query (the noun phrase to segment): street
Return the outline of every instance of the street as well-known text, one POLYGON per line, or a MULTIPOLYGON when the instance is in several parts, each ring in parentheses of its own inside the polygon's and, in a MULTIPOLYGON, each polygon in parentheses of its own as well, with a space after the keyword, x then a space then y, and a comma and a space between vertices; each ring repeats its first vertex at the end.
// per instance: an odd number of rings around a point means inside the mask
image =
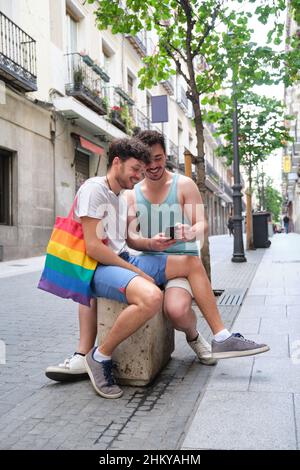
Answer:
MULTIPOLYGON (((235 448, 297 448, 294 417, 300 418, 299 403, 300 364, 293 364, 290 358, 291 350, 300 337, 300 321, 298 317, 300 302, 300 236, 295 234, 273 236, 271 248, 247 252, 247 263, 231 264, 232 240, 229 236, 216 236, 210 238, 213 287, 219 289, 236 288, 248 290, 242 306, 219 306, 226 325, 229 329, 237 316, 233 331, 239 331, 253 339, 267 341, 272 350, 263 356, 222 361, 215 367, 202 366, 196 359, 180 333, 176 333, 176 348, 168 365, 151 386, 145 388, 125 387, 123 397, 117 400, 105 400, 96 395, 88 380, 72 384, 53 383, 45 377, 44 370, 47 365, 59 363, 75 351, 78 334, 76 305, 36 289, 42 258, 3 263, 0 270, 2 306, 0 339, 6 344, 6 364, 0 364, 0 421, 1 425, 0 440, 2 449, 124 449, 235 448), (262 436, 258 432, 249 434, 260 421, 263 412, 269 422, 262 436), (231 435, 238 429, 239 441, 231 435), (251 413, 244 413, 249 403, 251 413)), ((199 330, 209 339, 209 329, 199 313, 199 330)))

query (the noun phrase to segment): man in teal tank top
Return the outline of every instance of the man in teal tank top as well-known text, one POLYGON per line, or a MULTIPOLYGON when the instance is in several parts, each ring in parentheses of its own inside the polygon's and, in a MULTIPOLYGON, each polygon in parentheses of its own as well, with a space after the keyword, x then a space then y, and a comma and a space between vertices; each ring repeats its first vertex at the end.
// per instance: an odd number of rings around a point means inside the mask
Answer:
MULTIPOLYGON (((137 136, 145 143, 150 146, 152 158, 144 180, 136 185, 136 189, 126 192, 128 207, 128 245, 147 254, 157 255, 162 252, 171 254, 199 256, 198 244, 195 240, 196 230, 204 231, 206 227, 203 210, 195 211, 196 204, 203 209, 202 201, 198 189, 193 181, 187 177, 172 173, 166 170, 166 157, 164 140, 162 135, 154 131, 144 131, 137 136), (171 240, 163 235, 167 226, 178 225, 176 232, 177 241, 171 240), (139 236, 135 241, 130 236, 130 226, 136 226, 138 222, 141 228, 142 241, 139 236), (136 220, 137 202, 140 210, 139 221, 136 220), (184 205, 188 209, 185 214, 183 210, 184 205)), ((193 296, 191 286, 186 278, 177 278, 167 282, 165 287, 164 304, 164 309, 175 329, 185 333, 188 344, 196 354, 201 363, 208 365, 216 364, 217 360, 211 357, 211 346, 201 335, 197 330, 197 319, 192 307, 192 300, 193 296)), ((94 345, 97 333, 97 316, 96 303, 93 298, 90 307, 79 305, 80 339, 76 352, 59 365, 47 367, 46 374, 48 378, 59 381, 72 381, 79 380, 87 376, 84 361, 84 356, 94 345)))
MULTIPOLYGON (((169 172, 166 168, 166 155, 164 137, 156 131, 142 131, 136 137, 149 146, 151 155, 151 164, 147 166, 145 177, 133 190, 126 192, 128 207, 128 221, 129 225, 127 242, 129 247, 147 254, 157 255, 163 253, 195 256, 199 257, 199 246, 207 226, 204 214, 202 199, 197 187, 191 179, 185 176, 169 172), (164 235, 168 226, 176 226, 175 234, 176 240, 171 240, 164 235), (140 230, 139 237, 133 230, 138 226, 140 230)), ((197 317, 192 308, 193 296, 191 286, 186 278, 177 278, 167 282, 165 287, 164 308, 166 314, 176 329, 185 333, 188 344, 193 349, 201 363, 208 365, 216 364, 216 360, 210 357, 211 347, 197 330, 197 317)))
MULTIPOLYGON (((150 162, 145 168, 146 174, 144 180, 126 194, 128 207, 128 220, 127 243, 129 247, 149 255, 166 254, 177 255, 199 256, 198 247, 207 228, 207 224, 204 216, 202 200, 197 187, 190 178, 172 173, 166 170, 166 156, 163 136, 155 131, 144 131, 138 135, 139 139, 150 147, 150 162), (175 241, 164 233, 168 226, 176 226, 175 241), (140 231, 136 230, 137 225, 141 226, 140 231)), ((212 358, 211 347, 197 330, 197 318, 192 308, 192 289, 186 278, 170 278, 165 286, 164 303, 164 309, 176 330, 184 331, 188 343, 202 363, 209 365, 216 364, 216 358, 234 357, 265 352, 270 348, 266 345, 259 345, 244 338, 239 334, 231 334, 225 328, 215 333, 212 344, 217 351, 212 358), (233 341, 238 346, 234 351, 224 352, 228 343, 233 341)), ((77 380, 87 375, 84 357, 94 345, 97 332, 97 321, 96 302, 94 298, 90 308, 81 304, 79 308, 80 330, 80 340, 77 352, 63 363, 56 366, 51 366, 46 369, 47 377, 59 381, 70 381, 77 380)), ((209 292, 204 290, 209 295, 202 298, 202 305, 214 299, 209 285, 209 292)), ((206 275, 203 279, 205 285, 209 284, 206 275)), ((217 314, 217 323, 222 322, 217 314)), ((174 264, 174 255, 167 258, 172 259, 174 264)), ((186 272, 180 269, 175 272, 186 272)), ((156 257, 152 256, 154 262, 156 257)))

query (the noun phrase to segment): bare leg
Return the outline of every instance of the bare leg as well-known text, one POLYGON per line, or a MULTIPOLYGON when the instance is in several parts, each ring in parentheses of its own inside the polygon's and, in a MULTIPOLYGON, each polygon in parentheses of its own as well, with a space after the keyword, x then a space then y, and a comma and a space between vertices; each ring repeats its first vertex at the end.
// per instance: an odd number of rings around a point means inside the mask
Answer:
POLYGON ((103 355, 111 356, 115 348, 124 340, 130 336, 162 309, 163 295, 159 288, 149 281, 139 276, 137 276, 131 280, 126 289, 126 296, 127 300, 130 305, 122 311, 108 334, 99 348, 99 350, 103 355))
POLYGON ((194 296, 196 302, 203 314, 213 333, 216 334, 220 331, 225 328, 224 324, 220 316, 209 280, 200 258, 185 255, 183 256, 167 256, 166 275, 167 279, 172 279, 178 277, 185 277, 189 280, 194 296))
POLYGON ((80 304, 79 307, 79 318, 80 336, 79 343, 77 351, 82 354, 87 354, 94 346, 97 334, 97 303, 96 299, 92 299, 91 304, 91 308, 80 304))
POLYGON ((193 340, 197 335, 197 319, 195 314, 191 307, 192 302, 192 298, 189 292, 182 288, 175 287, 171 287, 166 289, 164 297, 164 312, 169 318, 173 326, 176 330, 184 332, 188 341, 193 340))

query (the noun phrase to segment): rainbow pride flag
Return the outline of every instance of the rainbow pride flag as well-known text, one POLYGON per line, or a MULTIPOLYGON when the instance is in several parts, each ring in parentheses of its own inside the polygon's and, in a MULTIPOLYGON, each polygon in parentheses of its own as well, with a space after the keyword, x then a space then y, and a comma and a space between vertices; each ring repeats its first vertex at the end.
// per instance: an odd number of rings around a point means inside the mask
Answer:
POLYGON ((45 265, 38 287, 39 288, 46 291, 63 298, 69 298, 81 304, 89 306, 92 295, 90 285, 97 265, 97 261, 89 257, 86 253, 85 243, 83 235, 82 225, 73 219, 74 203, 68 218, 61 217, 57 217, 55 225, 48 244, 45 265))

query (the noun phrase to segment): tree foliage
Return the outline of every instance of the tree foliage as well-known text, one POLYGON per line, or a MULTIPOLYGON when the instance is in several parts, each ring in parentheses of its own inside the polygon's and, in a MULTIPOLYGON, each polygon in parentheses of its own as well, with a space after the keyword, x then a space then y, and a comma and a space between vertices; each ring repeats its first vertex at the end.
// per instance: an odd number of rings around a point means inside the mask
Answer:
MULTIPOLYGON (((292 141, 287 124, 288 120, 293 119, 293 116, 285 115, 283 104, 278 100, 264 96, 249 91, 240 98, 238 109, 239 135, 238 137, 240 161, 247 171, 251 190, 251 179, 253 170, 259 162, 266 160, 272 153, 275 150, 286 145, 288 141, 292 141)), ((204 118, 211 122, 215 122, 217 127, 216 136, 222 136, 223 140, 223 145, 218 146, 217 153, 218 155, 226 158, 228 164, 232 164, 233 154, 232 131, 232 112, 231 99, 226 96, 220 97, 225 107, 223 111, 214 111, 210 110, 205 113, 204 118)))

